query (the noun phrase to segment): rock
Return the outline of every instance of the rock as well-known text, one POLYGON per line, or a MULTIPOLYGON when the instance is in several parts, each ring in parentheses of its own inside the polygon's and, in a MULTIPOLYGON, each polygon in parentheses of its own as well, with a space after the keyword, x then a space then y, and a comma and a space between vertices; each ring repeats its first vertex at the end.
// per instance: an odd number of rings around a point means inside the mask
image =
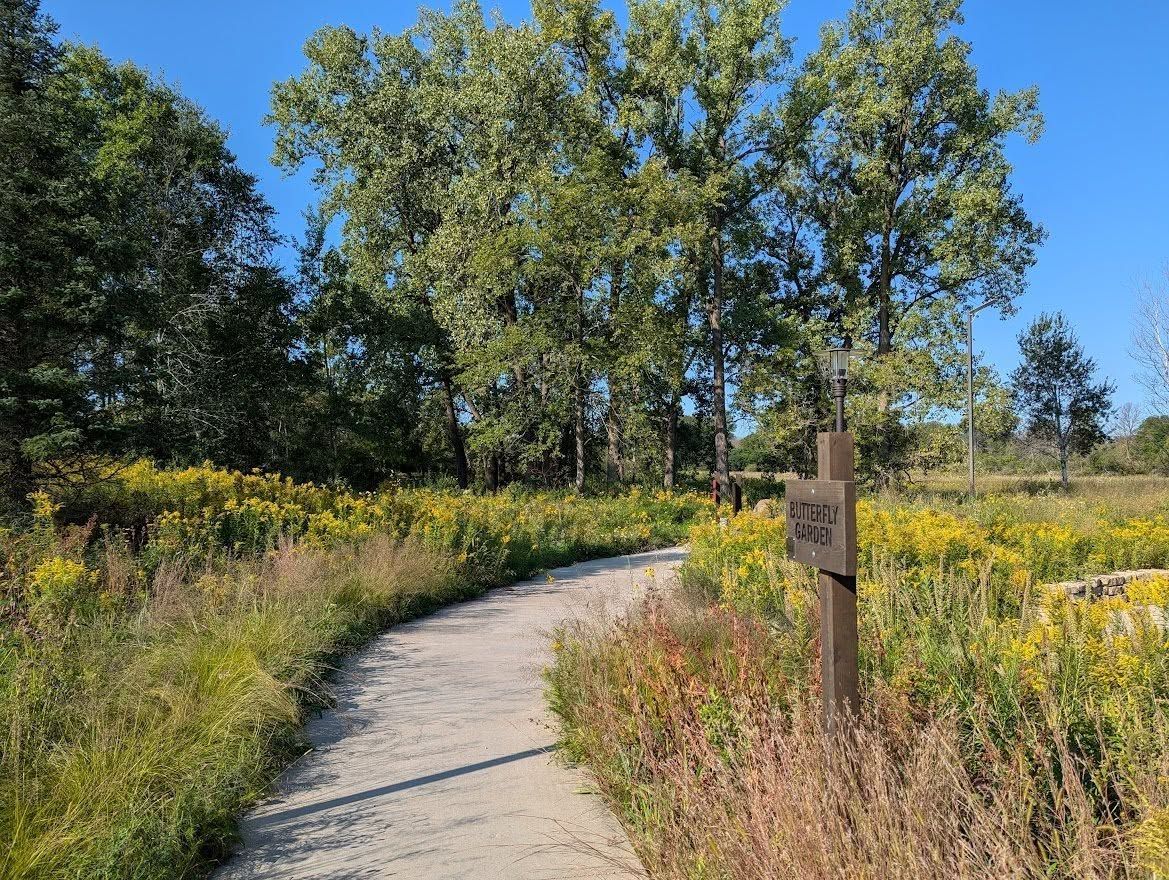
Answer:
POLYGON ((755 504, 752 511, 757 515, 767 517, 777 517, 781 506, 775 501, 771 499, 762 499, 755 504))
MULTIPOLYGON (((1047 584, 1042 588, 1054 592, 1062 592, 1075 599, 1097 598, 1103 596, 1117 596, 1126 594, 1126 584, 1157 576, 1169 576, 1169 570, 1159 569, 1138 569, 1097 576, 1083 580, 1076 580, 1047 584)), ((1164 620, 1163 615, 1157 619, 1164 620)))
POLYGON ((1163 609, 1156 606, 1141 606, 1135 609, 1115 612, 1112 617, 1109 628, 1110 632, 1114 635, 1126 635, 1130 637, 1135 636, 1142 629, 1146 628, 1150 625, 1164 633, 1169 626, 1163 609))
POLYGON ((1169 571, 1161 569, 1142 569, 1136 570, 1118 572, 1117 576, 1124 578, 1126 583, 1140 580, 1144 580, 1156 576, 1169 574, 1169 571))
POLYGON ((1088 594, 1089 584, 1087 581, 1065 581, 1046 585, 1046 589, 1053 592, 1062 592, 1071 598, 1083 598, 1088 594))

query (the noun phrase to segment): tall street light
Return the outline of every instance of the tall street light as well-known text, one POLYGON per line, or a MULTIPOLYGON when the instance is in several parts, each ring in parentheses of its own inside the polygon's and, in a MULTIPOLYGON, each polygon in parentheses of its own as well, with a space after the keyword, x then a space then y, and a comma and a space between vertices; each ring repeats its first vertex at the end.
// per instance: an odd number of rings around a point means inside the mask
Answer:
POLYGON ((973 360, 973 319, 975 314, 984 309, 996 304, 996 300, 991 299, 968 311, 967 316, 968 321, 967 334, 968 351, 967 364, 968 368, 967 387, 968 454, 968 491, 972 500, 975 495, 975 458, 974 445, 975 441, 974 422, 973 360))

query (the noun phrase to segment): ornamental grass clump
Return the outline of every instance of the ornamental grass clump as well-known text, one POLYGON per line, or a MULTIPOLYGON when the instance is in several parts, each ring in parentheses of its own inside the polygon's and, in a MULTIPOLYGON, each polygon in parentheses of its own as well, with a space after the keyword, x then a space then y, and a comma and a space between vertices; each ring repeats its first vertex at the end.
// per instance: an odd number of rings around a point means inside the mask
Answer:
POLYGON ((616 805, 652 877, 803 880, 849 877, 926 878, 1040 878, 1041 860, 1010 805, 985 801, 961 758, 959 737, 951 724, 906 725, 867 715, 851 737, 829 740, 820 731, 815 694, 809 686, 812 646, 774 640, 759 623, 729 610, 684 608, 654 596, 626 620, 578 623, 557 634, 556 662, 548 674, 549 699, 562 720, 566 754, 588 763, 606 796, 616 805))
POLYGON ((133 618, 106 617, 33 646, 9 645, 0 694, 0 716, 5 719, 0 752, 0 877, 91 877, 184 876, 201 868, 232 840, 234 816, 261 793, 272 774, 297 748, 296 727, 305 709, 328 699, 324 675, 333 656, 388 624, 468 593, 449 561, 418 547, 378 539, 345 553, 285 550, 261 561, 238 563, 152 597, 133 618))

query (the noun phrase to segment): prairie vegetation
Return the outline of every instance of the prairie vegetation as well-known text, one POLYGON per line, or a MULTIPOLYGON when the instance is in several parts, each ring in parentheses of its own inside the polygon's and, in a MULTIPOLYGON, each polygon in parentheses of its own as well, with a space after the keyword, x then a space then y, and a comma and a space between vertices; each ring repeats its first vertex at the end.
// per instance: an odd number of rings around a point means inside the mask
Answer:
MULTIPOLYGON (((1015 181, 1016 152, 1043 134, 1038 87, 986 79, 966 38, 962 0, 856 0, 811 41, 794 42, 782 0, 536 0, 522 22, 489 14, 479 0, 456 0, 404 27, 329 25, 307 34, 300 71, 271 70, 272 163, 314 189, 302 234, 294 242, 215 118, 156 72, 62 39, 38 0, 0 0, 0 875, 55 878, 192 876, 212 864, 231 834, 231 820, 297 748, 296 721, 325 700, 331 659, 383 626, 511 579, 571 560, 693 540, 681 598, 652 598, 625 618, 563 632, 549 688, 569 752, 592 766, 655 875, 670 877, 1122 877, 1169 871, 1165 580, 1144 581, 1128 595, 1080 605, 1038 589, 1043 582, 1108 568, 1169 564, 1169 526, 1161 483, 1116 480, 1053 496, 1042 477, 986 482, 983 502, 963 504, 957 485, 899 485, 962 461, 968 365, 973 445, 1002 471, 1045 472, 1169 473, 1169 417, 1113 406, 1113 388, 1064 316, 1043 313, 1017 337, 1024 361, 1009 379, 968 355, 961 325, 982 307, 1013 316, 1047 235, 1015 181), (784 561, 778 524, 746 514, 719 528, 705 502, 674 487, 714 479, 729 498, 732 471, 812 473, 817 432, 836 423, 821 363, 825 348, 854 349, 846 409, 862 483, 886 493, 861 507, 864 710, 852 740, 826 744, 815 731, 817 607, 810 572, 784 561), (736 424, 756 429, 733 449, 736 424)), ((1134 340, 1152 401, 1169 399, 1162 336, 1134 340)), ((1144 296, 1142 326, 1159 329, 1169 298, 1159 287, 1144 296)))
POLYGON ((504 493, 487 497, 414 489, 358 494, 207 467, 166 470, 141 462, 72 491, 36 494, 30 518, 0 534, 0 877, 150 877, 199 875, 232 839, 234 818, 298 749, 297 726, 305 711, 328 702, 327 672, 337 656, 386 626, 548 566, 678 542, 707 503, 694 496, 640 493, 585 499, 562 493, 504 493))
POLYGON ((1078 602, 1039 586, 1054 579, 1169 563, 1169 503, 1163 487, 1151 484, 1124 504, 1083 495, 991 494, 970 505, 931 495, 861 501, 857 508, 862 572, 858 579, 863 707, 854 737, 828 742, 819 730, 818 608, 814 572, 784 559, 783 522, 749 514, 696 526, 678 597, 653 596, 626 618, 577 626, 559 634, 549 690, 569 754, 587 763, 618 810, 653 876, 694 878, 961 877, 1149 878, 1169 870, 1169 718, 1169 646, 1164 628, 1169 579, 1157 577, 1130 585, 1126 595, 1078 602))

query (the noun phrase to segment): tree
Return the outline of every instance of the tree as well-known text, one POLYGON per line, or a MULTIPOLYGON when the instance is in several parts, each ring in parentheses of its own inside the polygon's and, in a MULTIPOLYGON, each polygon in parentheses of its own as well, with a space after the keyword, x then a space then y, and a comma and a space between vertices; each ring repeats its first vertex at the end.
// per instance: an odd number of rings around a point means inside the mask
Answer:
POLYGON ((1133 435, 1133 448, 1138 458, 1146 467, 1154 472, 1164 474, 1169 473, 1169 416, 1159 415, 1148 417, 1142 422, 1133 435))
POLYGON ((1144 416, 1145 410, 1142 405, 1132 402, 1127 402, 1115 409, 1108 432, 1118 447, 1125 465, 1131 468, 1136 464, 1137 453, 1135 448, 1137 433, 1145 420, 1144 416))
POLYGON ((276 237, 271 228, 272 211, 257 190, 255 178, 241 169, 228 149, 225 132, 196 105, 134 64, 113 65, 94 48, 66 46, 52 88, 54 99, 70 109, 70 136, 87 170, 101 240, 94 281, 102 302, 81 352, 86 383, 119 434, 115 449, 180 460, 211 458, 233 465, 270 464, 280 407, 293 397, 294 367, 289 358, 296 332, 292 317, 292 288, 270 260, 276 237))
POLYGON ((83 473, 101 456, 141 454, 178 461, 213 459, 240 466, 280 464, 277 452, 301 371, 296 361, 291 287, 272 263, 271 211, 226 147, 226 135, 201 109, 132 63, 114 66, 94 48, 54 44, 52 23, 39 15, 34 0, 1 0, 0 5, 0 467, 10 501, 19 503, 39 478, 83 473))
POLYGON ((643 0, 632 4, 626 42, 633 88, 640 99, 638 130, 645 133, 668 169, 693 182, 693 216, 681 231, 680 248, 690 272, 697 306, 703 311, 707 341, 706 360, 710 372, 709 403, 713 434, 713 470, 725 493, 730 491, 729 465, 728 370, 736 343, 742 353, 767 334, 758 320, 772 315, 763 303, 772 291, 772 280, 759 270, 756 241, 758 205, 791 152, 791 143, 805 137, 802 125, 785 128, 779 106, 789 79, 790 44, 779 31, 780 0, 643 0))
POLYGON ((1137 309, 1133 319, 1131 355, 1139 367, 1136 378, 1146 390, 1153 405, 1161 412, 1169 407, 1169 264, 1162 271, 1161 277, 1155 280, 1149 279, 1140 283, 1138 290, 1137 309))
POLYGON ((70 108, 54 97, 53 86, 60 64, 60 50, 52 43, 56 26, 39 14, 37 0, 0 0, 0 475, 9 503, 20 504, 33 487, 35 469, 52 461, 58 468, 102 434, 104 427, 90 405, 81 369, 88 340, 104 306, 98 283, 100 225, 95 208, 96 195, 85 162, 75 142, 70 108))
MULTIPOLYGON (((302 75, 274 87, 271 117, 278 129, 274 161, 290 170, 315 160, 325 219, 341 218, 342 251, 355 277, 388 311, 414 312, 425 332, 418 349, 442 387, 452 457, 460 485, 467 485, 467 455, 480 459, 486 484, 494 489, 510 470, 545 471, 564 456, 566 409, 576 412, 588 392, 579 318, 594 281, 585 265, 542 266, 540 226, 562 191, 564 125, 574 118, 561 70, 545 39, 530 27, 486 20, 478 2, 459 0, 450 16, 424 10, 417 26, 402 34, 361 36, 344 27, 322 29, 305 45, 310 64, 302 75)), ((582 251, 564 248, 558 258, 572 262, 582 251)))
POLYGON ((969 46, 953 32, 962 21, 960 0, 858 0, 845 22, 825 27, 820 48, 808 58, 789 103, 789 114, 818 113, 816 136, 810 143, 801 180, 785 189, 768 248, 794 284, 791 308, 822 321, 833 337, 872 345, 875 356, 856 388, 876 395, 873 430, 880 436, 895 436, 897 410, 925 395, 956 409, 961 394, 944 399, 930 376, 919 371, 913 349, 927 349, 938 363, 961 364, 952 319, 971 303, 993 298, 1006 311, 1026 287, 1026 273, 1045 234, 1029 218, 1010 182, 1011 168, 1004 151, 1008 137, 1018 134, 1033 142, 1042 130, 1035 88, 990 97, 979 85, 969 46))
POLYGON ((443 392, 450 458, 462 484, 473 460, 489 488, 511 478, 583 487, 593 467, 619 480, 657 463, 666 486, 676 480, 680 431, 709 433, 712 471, 727 483, 730 421, 736 411, 750 412, 776 446, 799 447, 791 464, 802 467, 814 429, 830 416, 813 357, 827 340, 869 342, 876 354, 857 369, 849 419, 862 436, 862 457, 877 480, 913 464, 914 427, 947 420, 962 398, 961 307, 988 295, 1011 307, 1042 236, 1011 189, 1003 144, 1013 134, 1038 135, 1034 90, 991 98, 979 88, 967 46, 951 33, 961 20, 957 0, 860 0, 846 24, 832 27, 793 85, 789 48, 778 27, 781 0, 638 0, 630 3, 627 29, 597 0, 537 0, 532 24, 511 25, 471 0, 459 0, 449 14, 422 12, 418 24, 399 36, 326 27, 308 41, 306 71, 273 89, 277 163, 291 169, 313 164, 325 222, 338 221, 348 276, 388 313, 409 314, 422 333, 407 344, 443 392))
POLYGON ((310 479, 372 489, 395 472, 454 468, 448 451, 436 456, 423 440, 430 426, 423 412, 441 414, 441 390, 419 354, 427 331, 416 312, 388 310, 367 287, 355 282, 344 254, 326 243, 326 227, 318 214, 309 214, 305 239, 300 246, 298 330, 308 377, 302 399, 297 402, 298 419, 291 444, 294 470, 310 479))
POLYGON ((1104 427, 1112 409, 1111 397, 1116 385, 1108 380, 1096 381, 1097 363, 1086 354, 1063 314, 1044 314, 1037 318, 1018 337, 1022 360, 1011 376, 1012 390, 1028 436, 1052 449, 1059 460, 1062 486, 1068 488, 1068 460, 1071 453, 1086 454, 1106 438, 1104 427))

